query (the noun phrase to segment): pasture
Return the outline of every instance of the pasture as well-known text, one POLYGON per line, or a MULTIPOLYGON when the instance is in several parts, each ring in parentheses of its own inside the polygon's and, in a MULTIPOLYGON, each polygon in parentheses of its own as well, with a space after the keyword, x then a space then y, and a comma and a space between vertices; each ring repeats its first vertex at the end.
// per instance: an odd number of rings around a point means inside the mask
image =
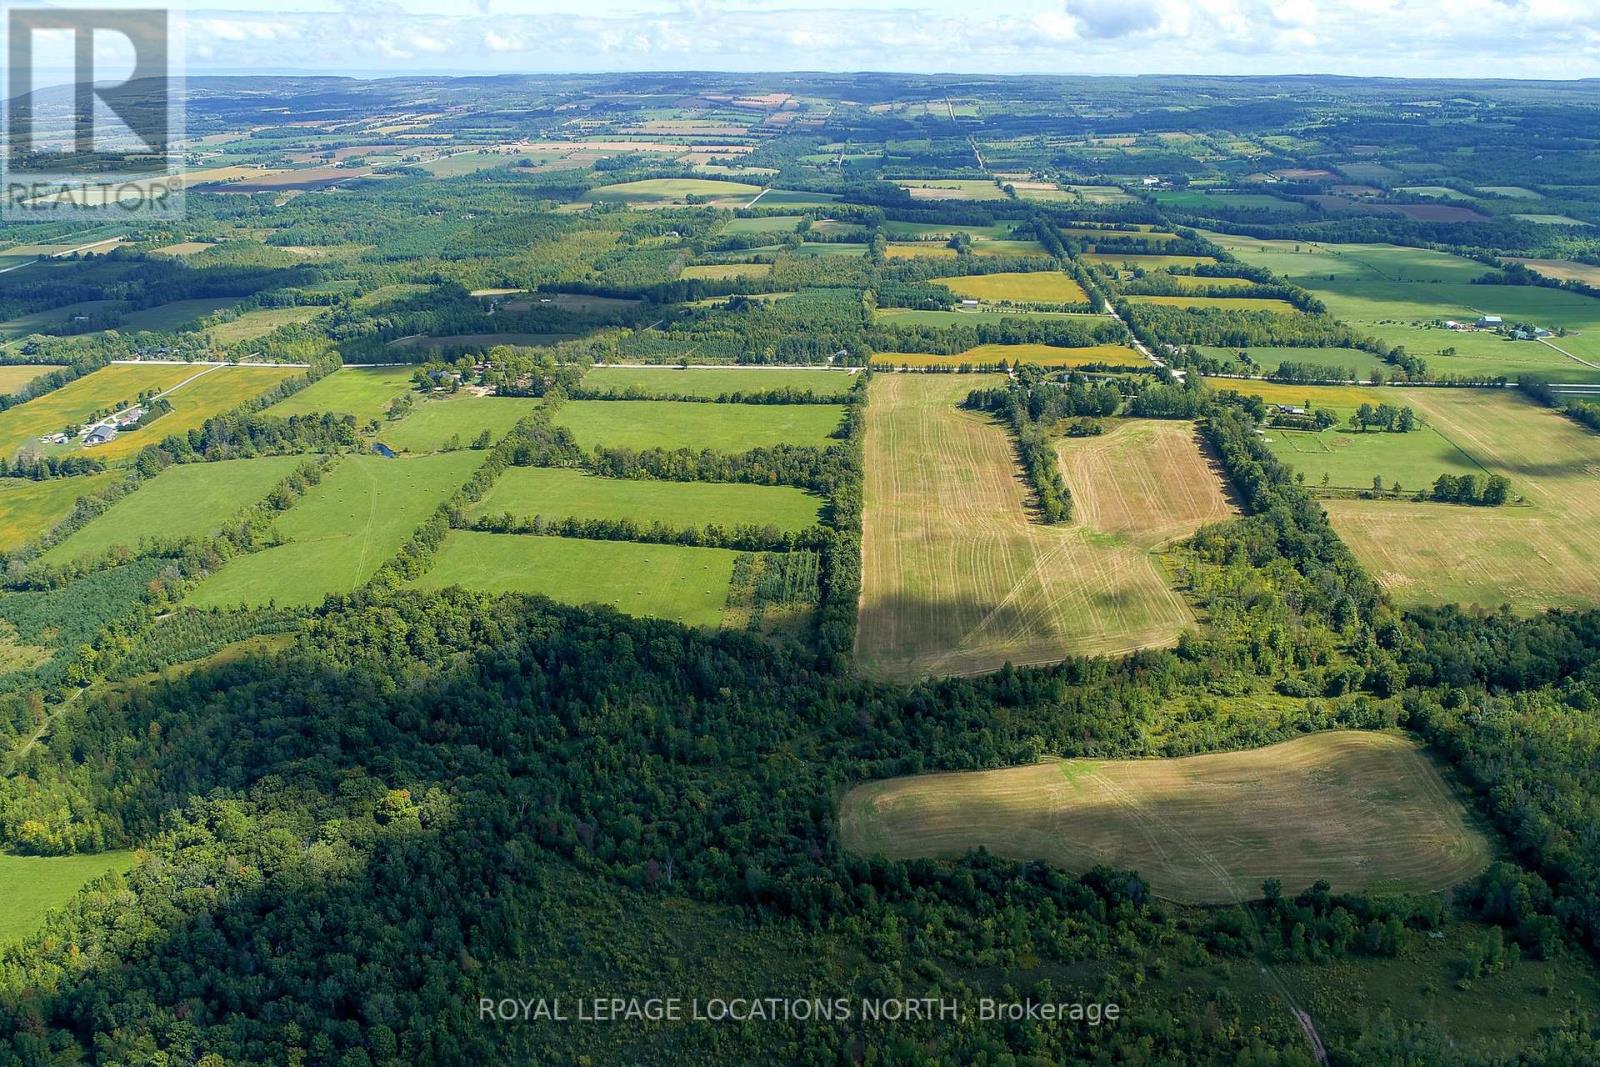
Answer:
POLYGON ((1551 410, 1539 407, 1512 392, 1445 389, 1398 390, 1431 425, 1485 470, 1506 476, 1530 506, 1490 508, 1395 501, 1333 500, 1323 502, 1337 531, 1367 569, 1401 605, 1476 604, 1489 608, 1507 604, 1522 613, 1557 607, 1592 607, 1600 603, 1600 546, 1593 533, 1600 525, 1600 437, 1551 410))
POLYGON ((1193 428, 1185 423, 1131 423, 1104 437, 1062 443, 1066 478, 1080 512, 1072 524, 1048 526, 1035 521, 1008 434, 1000 424, 958 406, 970 390, 995 386, 998 375, 908 375, 879 376, 870 387, 866 436, 866 502, 863 547, 863 583, 856 653, 862 671, 895 679, 989 671, 1008 661, 1020 665, 1055 661, 1073 654, 1110 654, 1171 643, 1192 620, 1185 603, 1167 585, 1150 555, 1152 546, 1229 512, 1219 484, 1194 445, 1193 428))
POLYGON ((274 524, 279 535, 286 543, 234 558, 200 584, 185 602, 199 608, 250 606, 314 606, 330 594, 351 592, 367 581, 404 544, 423 521, 470 476, 485 456, 478 451, 461 451, 413 458, 389 459, 365 455, 349 456, 274 524))
POLYGON ((772 263, 722 263, 689 265, 682 268, 679 277, 683 279, 697 280, 727 280, 765 277, 771 273, 772 263))
POLYGON ((418 367, 413 364, 377 367, 343 367, 267 409, 266 414, 285 418, 295 415, 331 413, 353 415, 360 424, 383 417, 392 401, 413 389, 412 378, 418 367))
POLYGON ((131 850, 61 856, 35 856, 0 854, 0 948, 16 944, 40 929, 50 911, 67 903, 83 888, 106 874, 127 872, 135 863, 135 855, 131 850))
POLYGON ((70 515, 80 497, 93 494, 105 488, 119 475, 113 470, 79 477, 47 479, 41 481, 13 478, 0 479, 0 552, 14 551, 44 534, 70 515))
POLYGON ((1486 471, 1430 425, 1405 433, 1372 432, 1360 433, 1335 428, 1319 432, 1267 429, 1265 439, 1273 454, 1298 473, 1304 474, 1308 486, 1325 485, 1338 489, 1371 489, 1377 477, 1387 490, 1397 483, 1405 494, 1429 488, 1440 474, 1485 476, 1486 471))
MULTIPOLYGON (((1318 365, 1347 371, 1346 378, 1359 381, 1368 379, 1373 370, 1390 371, 1390 365, 1375 354, 1359 349, 1319 347, 1269 346, 1244 346, 1238 347, 1196 346, 1201 355, 1224 360, 1234 360, 1241 351, 1245 352, 1260 369, 1259 373, 1272 374, 1285 362, 1318 365)), ((1213 381, 1213 385, 1219 388, 1234 387, 1228 383, 1213 381)))
POLYGON ((1243 311, 1263 311, 1289 314, 1297 310, 1293 305, 1281 299, 1253 297, 1219 297, 1200 295, 1129 295, 1123 298, 1132 303, 1140 303, 1201 309, 1208 308, 1243 311))
POLYGON ((797 228, 802 218, 800 215, 772 215, 752 218, 734 218, 722 230, 723 235, 782 234, 791 233, 797 228))
POLYGON ((849 851, 894 859, 955 858, 981 846, 1006 859, 1044 861, 1076 874, 1098 865, 1138 871, 1156 895, 1185 903, 1226 904, 1260 897, 1262 881, 1278 877, 1287 888, 1326 878, 1337 892, 1371 889, 1437 892, 1470 879, 1490 863, 1492 850, 1423 749, 1407 736, 1331 730, 1252 750, 1164 759, 1128 760, 1055 760, 1004 769, 909 776, 857 786, 842 797, 839 813, 841 842, 849 851))
POLYGON ((1098 345, 1079 348, 1066 348, 1043 344, 983 344, 951 356, 923 353, 886 352, 874 354, 871 361, 874 366, 909 367, 973 365, 978 366, 997 365, 1002 362, 1011 365, 1019 363, 1058 367, 1078 367, 1103 365, 1119 367, 1148 368, 1151 362, 1131 348, 1121 345, 1098 345))
POLYGON ((568 401, 554 415, 555 424, 571 430, 581 447, 587 450, 600 446, 639 450, 652 448, 706 450, 738 454, 754 448, 785 444, 823 447, 840 425, 844 411, 842 405, 822 404, 775 405, 720 404, 683 401, 622 400, 618 401, 568 401))
POLYGON ((1214 258, 1207 256, 1147 254, 1143 253, 1097 252, 1082 253, 1078 258, 1091 263, 1118 268, 1137 268, 1147 271, 1157 271, 1177 267, 1192 267, 1216 262, 1214 258))
POLYGON ((1089 298, 1080 285, 1070 276, 1058 271, 1003 273, 932 279, 934 283, 947 288, 960 297, 998 302, 1061 304, 1087 303, 1089 298))
POLYGON ((894 183, 906 189, 913 200, 1007 200, 1005 192, 991 180, 979 179, 898 179, 894 183))
POLYGON ((454 530, 437 552, 432 569, 411 584, 425 590, 456 586, 480 592, 537 594, 567 604, 608 606, 631 615, 666 619, 697 627, 715 629, 721 625, 737 552, 722 549, 454 530))
POLYGON ((62 431, 68 424, 81 424, 97 411, 107 410, 120 403, 133 401, 143 392, 167 390, 208 369, 188 364, 113 364, 78 379, 59 389, 0 413, 0 456, 11 457, 24 445, 38 444, 38 436, 62 431))
POLYGON ((124 459, 132 456, 146 446, 170 436, 201 427, 206 420, 226 412, 260 395, 284 380, 304 371, 296 368, 262 365, 226 365, 207 369, 182 383, 166 395, 173 410, 139 430, 122 432, 111 442, 85 449, 88 453, 107 461, 124 459))
POLYGON ((251 340, 263 336, 284 325, 306 322, 327 310, 319 305, 275 308, 260 308, 248 311, 228 321, 211 327, 207 332, 216 344, 229 344, 251 340))
POLYGON ((625 366, 598 366, 589 370, 583 380, 584 388, 621 393, 636 390, 648 395, 716 397, 726 394, 788 389, 806 390, 819 395, 844 395, 857 380, 852 374, 832 369, 771 366, 696 368, 625 366))
POLYGON ((111 506, 108 510, 42 555, 41 561, 57 566, 78 559, 100 556, 117 546, 137 550, 145 541, 169 541, 211 535, 243 509, 264 499, 270 491, 304 461, 295 455, 172 465, 111 506))
POLYGON ((510 514, 518 518, 630 520, 644 529, 657 522, 675 529, 700 529, 713 525, 729 530, 739 526, 771 526, 785 532, 798 532, 818 524, 824 500, 813 494, 789 486, 603 478, 573 469, 513 466, 504 471, 481 500, 467 510, 470 518, 510 514))
POLYGON ((458 395, 448 398, 427 398, 419 400, 408 415, 397 421, 385 423, 379 430, 379 440, 396 451, 419 453, 470 446, 487 429, 492 440, 498 440, 511 430, 519 419, 535 410, 540 402, 533 398, 489 397, 458 395))

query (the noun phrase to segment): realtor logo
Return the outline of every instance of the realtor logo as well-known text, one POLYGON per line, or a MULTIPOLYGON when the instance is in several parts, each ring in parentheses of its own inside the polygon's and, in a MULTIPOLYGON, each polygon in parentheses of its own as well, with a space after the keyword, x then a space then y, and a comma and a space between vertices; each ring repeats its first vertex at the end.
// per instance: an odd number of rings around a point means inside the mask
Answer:
POLYGON ((0 152, 1 216, 14 221, 172 219, 182 217, 181 143, 182 125, 172 21, 166 9, 111 9, 8 6, 5 11, 6 100, 3 110, 3 148, 0 152))

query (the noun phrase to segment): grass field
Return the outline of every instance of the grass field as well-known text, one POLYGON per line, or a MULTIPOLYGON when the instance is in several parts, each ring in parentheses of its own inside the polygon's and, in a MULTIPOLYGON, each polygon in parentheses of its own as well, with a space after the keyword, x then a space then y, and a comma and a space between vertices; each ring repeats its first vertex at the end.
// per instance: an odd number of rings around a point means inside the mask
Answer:
POLYGON ((1094 263, 1116 267, 1138 268, 1148 271, 1163 270, 1174 267, 1189 267, 1216 262, 1213 257, 1204 257, 1188 255, 1166 255, 1110 252, 1090 252, 1082 254, 1079 258, 1094 263))
POLYGON ((1404 406, 1407 402, 1400 391, 1392 388, 1355 385, 1310 385, 1251 379, 1239 379, 1207 377, 1204 382, 1217 391, 1236 391, 1241 394, 1258 396, 1267 403, 1302 407, 1308 410, 1327 409, 1342 422, 1364 402, 1376 406, 1382 403, 1404 406))
MULTIPOLYGON (((1273 373, 1285 362, 1305 363, 1347 369, 1355 380, 1365 380, 1373 370, 1390 371, 1390 364, 1374 354, 1361 349, 1296 347, 1290 346, 1245 346, 1239 347, 1197 346, 1202 355, 1227 360, 1235 359, 1239 351, 1245 351, 1260 367, 1262 373, 1273 373)), ((1213 381, 1213 385, 1222 388, 1228 387, 1225 382, 1213 381)))
POLYGON ((1297 309, 1286 301, 1274 298, 1244 297, 1217 297, 1198 295, 1130 295, 1124 298, 1132 303, 1141 303, 1192 308, 1210 308, 1245 311, 1266 311, 1278 313, 1293 313, 1297 309))
POLYGON ((244 313, 232 320, 213 327, 208 332, 213 341, 219 344, 230 344, 263 336, 284 325, 305 322, 324 312, 325 308, 313 305, 292 307, 255 309, 244 313))
POLYGON ((119 545, 135 550, 146 538, 167 540, 209 535, 242 509, 265 498, 272 488, 301 464, 301 457, 281 456, 171 466, 40 557, 45 563, 60 564, 84 557, 96 557, 119 545))
POLYGON ((0 479, 0 552, 14 551, 48 531, 71 514, 79 498, 99 491, 120 475, 116 472, 107 471, 80 477, 51 479, 40 481, 12 478, 0 479))
POLYGON ((834 369, 751 367, 706 368, 606 366, 591 368, 584 377, 583 384, 587 388, 620 392, 636 389, 652 394, 712 397, 733 393, 785 389, 808 390, 819 395, 842 395, 850 390, 856 379, 853 375, 834 369))
POLYGON ((908 190, 913 200, 939 200, 954 199, 977 200, 1007 200, 1006 193, 991 180, 979 179, 934 179, 922 180, 902 179, 894 182, 908 190))
POLYGON ((1600 288, 1600 266, 1558 259, 1534 259, 1510 257, 1512 262, 1520 263, 1541 274, 1563 281, 1575 281, 1600 288))
POLYGON ((206 369, 186 364, 112 364, 83 377, 63 387, 0 414, 0 456, 12 457, 23 444, 36 443, 40 435, 61 431, 67 424, 80 423, 98 410, 107 409, 120 402, 133 400, 144 391, 169 389, 206 369))
POLYGON ((706 629, 720 626, 737 553, 720 549, 452 530, 435 556, 434 566, 413 585, 427 590, 456 586, 484 592, 540 594, 573 605, 600 604, 632 615, 663 618, 706 629))
POLYGON ((678 276, 683 279, 722 280, 766 277, 772 271, 772 265, 768 263, 717 263, 685 266, 678 276))
POLYGON ((889 325, 937 326, 975 325, 983 321, 993 322, 1003 320, 1065 318, 1087 318, 1083 313, 1031 310, 967 309, 946 311, 899 308, 879 308, 873 311, 874 321, 889 325))
POLYGON ((287 543, 233 559, 199 585, 185 602, 199 608, 267 605, 308 606, 318 604, 329 594, 351 592, 369 579, 444 499, 465 482, 486 457, 478 451, 460 451, 429 456, 395 460, 363 455, 349 456, 275 523, 277 531, 287 543))
POLYGON ((519 419, 535 410, 539 404, 537 399, 459 395, 448 399, 425 399, 418 401, 409 415, 399 421, 386 423, 380 428, 379 439, 393 450, 416 453, 429 452, 445 448, 470 446, 483 430, 489 430, 492 441, 503 437, 519 419))
POLYGON ((166 396, 173 409, 148 426, 136 431, 124 432, 110 442, 84 450, 96 457, 108 461, 126 459, 147 446, 172 435, 199 428, 206 421, 258 396, 287 378, 304 372, 295 368, 258 365, 216 367, 196 376, 166 396))
POLYGON ((1171 759, 1109 761, 1059 760, 997 770, 911 776, 858 786, 842 797, 839 815, 841 840, 849 851, 893 858, 956 857, 980 846, 1011 860, 1043 860, 1075 873, 1100 864, 1139 871, 1156 895, 1190 903, 1227 903, 1259 897, 1263 880, 1279 877, 1287 888, 1326 878, 1337 892, 1371 889, 1434 892, 1465 881, 1488 865, 1492 851, 1421 747, 1406 737, 1377 733, 1333 730, 1258 749, 1171 759))
POLYGON ((1319 432, 1266 429, 1266 440, 1273 453, 1294 470, 1305 475, 1307 485, 1318 486, 1326 475, 1328 487, 1369 490, 1377 476, 1386 489, 1398 482, 1403 492, 1412 493, 1430 487, 1440 474, 1485 476, 1486 471, 1430 425, 1407 433, 1356 433, 1335 428, 1319 432))
POLYGON ((136 857, 131 850, 66 856, 25 856, 0 854, 0 946, 15 944, 38 930, 50 910, 65 904, 83 888, 103 875, 113 872, 125 872, 133 866, 136 857))
POLYGON ((14 394, 29 383, 46 374, 63 368, 56 365, 24 364, 26 365, 0 365, 0 395, 14 394))
POLYGON ((369 368, 342 368, 269 408, 266 413, 278 417, 329 412, 354 415, 359 423, 364 424, 371 419, 383 417, 391 401, 413 389, 411 379, 417 368, 415 364, 369 368))
POLYGON ((787 486, 598 478, 578 470, 538 467, 511 467, 502 473, 484 498, 467 511, 471 517, 511 514, 519 518, 631 520, 645 527, 656 521, 677 529, 697 529, 715 525, 728 530, 740 525, 773 526, 782 531, 797 532, 818 524, 823 501, 815 495, 787 486))
POLYGON ((1071 525, 1045 526, 1033 520, 1009 436, 998 423, 957 407, 970 390, 996 384, 996 375, 884 375, 873 382, 868 410, 862 592, 856 655, 863 671, 895 679, 986 671, 1009 661, 1019 665, 1055 661, 1071 654, 1113 653, 1172 642, 1191 619, 1186 605, 1163 581, 1148 552, 1156 543, 1228 512, 1219 483, 1200 457, 1189 424, 1138 422, 1106 436, 1063 444, 1067 477, 1080 513, 1071 525))
POLYGON ((123 317, 119 329, 123 332, 151 331, 162 332, 175 330, 215 311, 238 304, 238 298, 205 298, 176 301, 129 313, 123 317))
POLYGON ((1523 613, 1554 607, 1592 607, 1600 603, 1600 545, 1594 534, 1600 527, 1600 437, 1553 411, 1538 407, 1514 393, 1447 389, 1418 389, 1400 391, 1429 423, 1486 470, 1506 476, 1531 506, 1487 508, 1392 501, 1332 500, 1324 502, 1335 528, 1368 570, 1402 604, 1474 603, 1487 607, 1508 603, 1523 613))
POLYGON ((1134 367, 1150 367, 1149 361, 1131 348, 1123 345, 1100 345, 1077 348, 1065 348, 1042 344, 987 344, 974 347, 954 356, 920 353, 883 352, 872 356, 873 365, 920 367, 925 366, 994 365, 1000 362, 1072 367, 1099 365, 1134 367))
POLYGON ((842 421, 844 407, 830 404, 776 405, 712 404, 683 401, 571 401, 561 405, 554 417, 555 424, 569 428, 585 450, 600 445, 615 448, 644 449, 656 447, 668 449, 685 448, 733 453, 780 444, 824 446, 842 421))
POLYGON ((934 283, 949 289, 959 297, 989 301, 1007 301, 1017 303, 1076 304, 1088 302, 1088 296, 1073 278, 1058 271, 1004 273, 933 279, 934 283))
POLYGON ((730 221, 721 232, 726 235, 774 234, 789 233, 795 231, 803 217, 799 215, 773 215, 753 218, 737 218, 730 221))
POLYGON ((685 203, 688 196, 705 197, 720 200, 738 201, 742 207, 763 191, 762 187, 743 183, 706 179, 664 178, 628 182, 591 189, 579 199, 584 202, 599 202, 622 203, 634 208, 649 208, 685 203))

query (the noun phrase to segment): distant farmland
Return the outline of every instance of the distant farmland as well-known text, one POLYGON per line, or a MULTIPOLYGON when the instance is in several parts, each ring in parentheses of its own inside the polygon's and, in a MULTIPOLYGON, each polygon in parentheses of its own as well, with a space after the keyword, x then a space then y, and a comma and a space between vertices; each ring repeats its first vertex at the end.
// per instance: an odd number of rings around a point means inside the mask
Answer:
POLYGON ((1001 380, 989 375, 883 375, 873 382, 868 410, 862 594, 856 656, 864 671, 891 678, 976 673, 1010 663, 1048 663, 1072 654, 1107 654, 1171 643, 1193 619, 1181 597, 1169 588, 1150 555, 1151 547, 1229 512, 1215 475, 1206 469, 1187 423, 1130 423, 1104 438, 1065 442, 1066 479, 1080 505, 1081 521, 1050 527, 1033 520, 1008 435, 997 423, 957 407, 969 391, 1001 380))
POLYGON ((934 279, 934 283, 949 289, 958 296, 989 301, 1007 301, 1020 303, 1075 304, 1088 303, 1088 296, 1073 278, 1059 271, 990 274, 934 279))
POLYGON ((843 405, 821 404, 783 405, 743 404, 713 404, 673 401, 601 401, 569 401, 556 410, 555 423, 570 429, 582 447, 691 449, 735 453, 778 444, 824 446, 843 420, 843 405))
POLYGON ((843 797, 839 814, 841 841, 849 851, 898 859, 957 857, 981 846, 1006 859, 1045 861, 1076 873, 1100 864, 1137 871, 1159 896, 1190 903, 1228 903, 1258 897, 1266 878, 1279 878, 1287 888, 1326 878, 1338 892, 1377 886, 1429 893, 1466 881, 1487 866, 1492 853, 1424 752, 1413 741, 1389 734, 1334 730, 1259 749, 1171 759, 1129 760, 1057 760, 1007 769, 913 776, 858 786, 843 797))

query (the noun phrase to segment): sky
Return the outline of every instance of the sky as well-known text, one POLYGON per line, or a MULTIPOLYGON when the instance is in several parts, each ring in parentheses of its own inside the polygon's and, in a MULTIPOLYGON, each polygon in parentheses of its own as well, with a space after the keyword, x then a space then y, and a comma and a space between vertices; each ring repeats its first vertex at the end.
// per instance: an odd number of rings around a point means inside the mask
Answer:
MULTIPOLYGON (((189 74, 315 73, 356 75, 661 70, 781 71, 786 70, 1086 74, 1306 74, 1563 79, 1600 76, 1600 0, 1012 0, 991 4, 976 0, 436 0, 194 0, 182 6, 189 74)), ((110 0, 146 8, 152 0, 110 0)))

